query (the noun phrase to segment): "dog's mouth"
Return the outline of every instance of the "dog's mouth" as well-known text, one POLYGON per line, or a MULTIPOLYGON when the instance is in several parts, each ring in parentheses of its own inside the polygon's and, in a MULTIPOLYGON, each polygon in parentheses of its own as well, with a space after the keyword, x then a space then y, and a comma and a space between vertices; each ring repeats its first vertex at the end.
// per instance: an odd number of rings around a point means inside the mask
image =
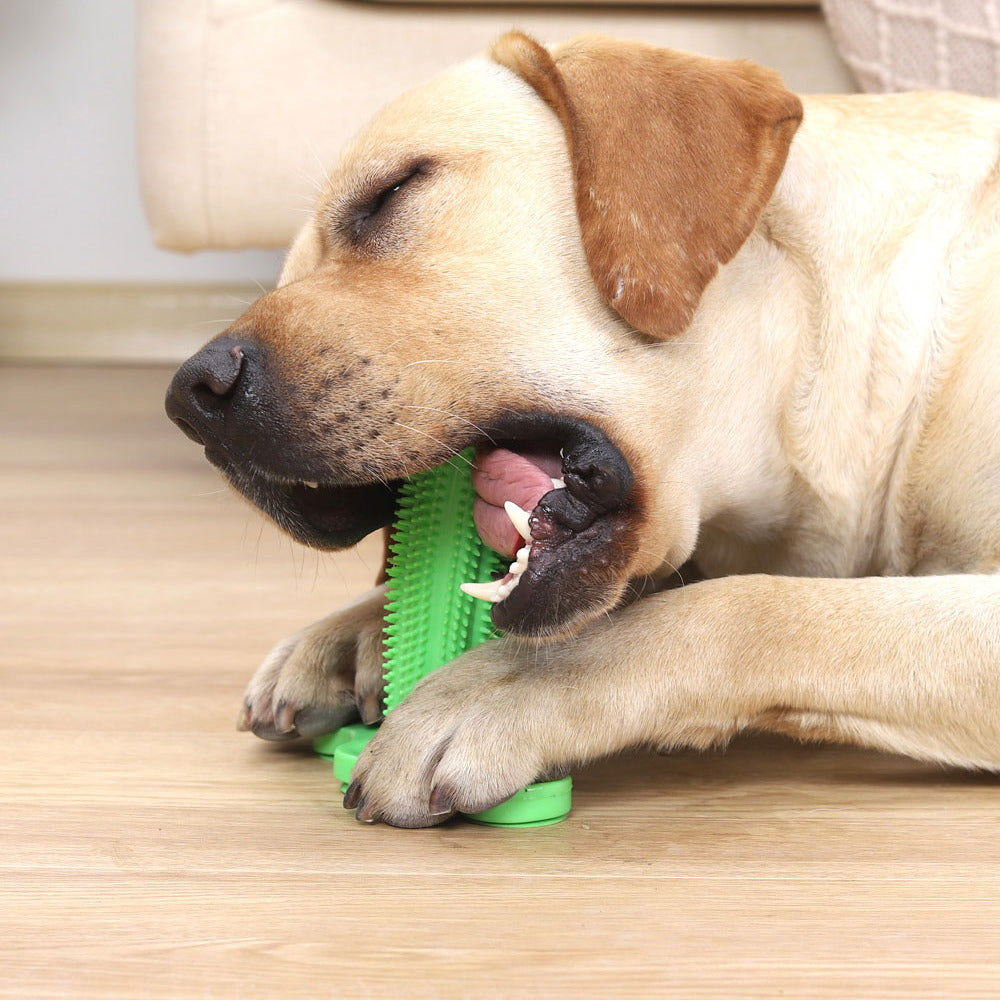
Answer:
POLYGON ((462 589, 471 595, 491 602, 493 624, 514 635, 541 636, 566 632, 611 606, 621 594, 637 541, 639 512, 632 469, 619 448, 598 427, 579 419, 534 416, 515 421, 518 433, 506 439, 502 434, 494 436, 496 443, 478 450, 472 479, 477 495, 474 512, 478 532, 488 546, 513 560, 506 574, 498 580, 469 584, 462 589))
POLYGON ((369 534, 392 522, 400 479, 368 483, 324 484, 314 481, 289 479, 272 475, 259 467, 247 468, 243 462, 233 462, 224 451, 206 446, 205 455, 227 478, 229 483, 296 540, 313 548, 339 550, 353 546, 369 534))
MULTIPOLYGON (((474 513, 477 529, 487 545, 512 560, 509 571, 497 581, 471 581, 463 590, 492 604, 493 624, 511 634, 536 637, 565 633, 612 606, 620 597, 636 550, 640 513, 632 469, 620 449, 595 425, 579 418, 542 414, 506 415, 470 440, 455 443, 457 448, 477 446, 472 476, 476 494, 474 513)), ((400 477, 375 482, 327 483, 274 477, 259 469, 249 471, 228 459, 225 453, 208 448, 205 454, 245 496, 300 542, 317 548, 340 549, 354 545, 367 534, 392 523, 400 477)))

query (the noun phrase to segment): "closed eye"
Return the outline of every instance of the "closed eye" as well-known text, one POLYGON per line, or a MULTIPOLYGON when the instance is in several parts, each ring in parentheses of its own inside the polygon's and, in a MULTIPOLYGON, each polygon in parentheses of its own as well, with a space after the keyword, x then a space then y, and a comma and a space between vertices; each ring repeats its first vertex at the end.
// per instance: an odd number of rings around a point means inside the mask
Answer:
POLYGON ((374 187, 374 192, 358 200, 351 209, 348 216, 348 227, 353 242, 360 243, 373 235, 379 226, 387 220, 400 194, 416 180, 428 173, 430 165, 428 161, 421 160, 411 164, 389 179, 378 182, 374 187))

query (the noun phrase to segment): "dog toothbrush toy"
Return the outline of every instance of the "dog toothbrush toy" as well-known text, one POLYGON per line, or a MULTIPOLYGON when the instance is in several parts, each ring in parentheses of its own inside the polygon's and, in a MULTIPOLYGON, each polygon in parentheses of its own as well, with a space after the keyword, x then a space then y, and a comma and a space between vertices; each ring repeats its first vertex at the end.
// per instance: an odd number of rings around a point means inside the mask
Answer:
MULTIPOLYGON (((458 590, 462 581, 489 579, 505 569, 503 558, 485 546, 478 535, 472 515, 474 495, 469 470, 473 453, 470 449, 443 464, 405 480, 400 491, 391 535, 384 634, 385 711, 394 710, 424 676, 485 640, 498 635, 491 622, 489 605, 458 590)), ((564 819, 570 810, 572 782, 569 776, 558 780, 531 784, 494 808, 468 816, 472 821, 490 826, 519 828, 552 825, 564 819)), ((355 724, 313 741, 316 752, 333 762, 334 774, 345 792, 354 763, 378 727, 355 724)))

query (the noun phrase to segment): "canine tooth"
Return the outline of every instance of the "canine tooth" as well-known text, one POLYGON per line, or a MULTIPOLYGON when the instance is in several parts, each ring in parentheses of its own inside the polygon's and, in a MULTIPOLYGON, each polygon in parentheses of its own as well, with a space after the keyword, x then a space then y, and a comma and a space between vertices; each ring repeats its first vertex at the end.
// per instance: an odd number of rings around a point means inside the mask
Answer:
POLYGON ((310 489, 318 489, 318 482, 312 481, 303 481, 302 485, 310 489))
POLYGON ((532 537, 529 524, 529 514, 512 501, 507 500, 504 504, 504 509, 512 523, 519 533, 524 541, 530 541, 532 537))
POLYGON ((561 489, 565 488, 565 481, 561 478, 552 478, 551 481, 552 481, 553 489, 561 489))
POLYGON ((460 584, 461 591, 474 598, 494 603, 502 599, 497 595, 500 589, 495 582, 488 582, 484 583, 464 583, 460 584))

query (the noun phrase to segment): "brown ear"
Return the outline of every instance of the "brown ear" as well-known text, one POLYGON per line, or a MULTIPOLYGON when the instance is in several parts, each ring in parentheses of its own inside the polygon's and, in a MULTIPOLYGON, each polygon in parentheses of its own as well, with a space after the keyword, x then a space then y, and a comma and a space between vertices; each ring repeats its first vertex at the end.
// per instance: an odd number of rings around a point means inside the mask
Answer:
POLYGON ((586 256, 594 279, 603 297, 627 322, 648 335, 663 337, 683 330, 690 321, 704 288, 749 236, 778 179, 803 112, 800 100, 785 88, 778 74, 751 63, 718 60, 595 35, 581 36, 550 51, 523 34, 512 31, 493 45, 492 57, 527 81, 559 116, 566 132, 575 178, 576 200, 586 256))

